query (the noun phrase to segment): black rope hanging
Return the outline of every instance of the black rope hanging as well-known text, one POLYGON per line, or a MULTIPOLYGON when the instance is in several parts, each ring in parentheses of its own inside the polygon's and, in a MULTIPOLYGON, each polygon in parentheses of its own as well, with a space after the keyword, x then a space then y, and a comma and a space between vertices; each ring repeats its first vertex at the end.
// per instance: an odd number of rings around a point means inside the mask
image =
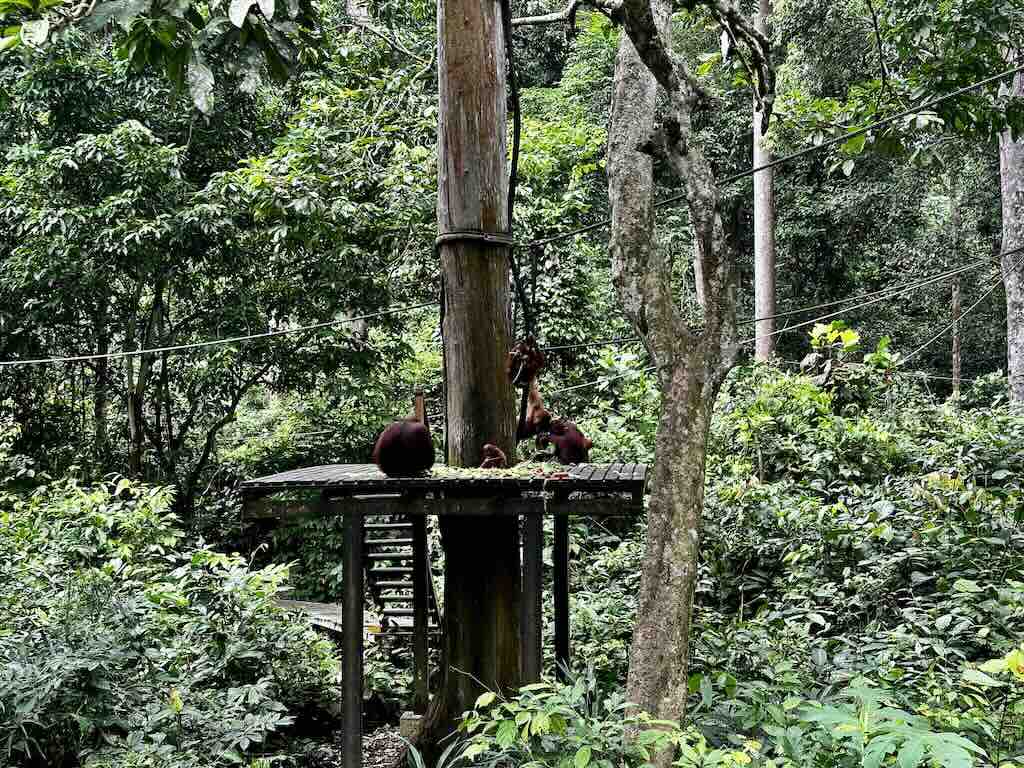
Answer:
MULTIPOLYGON (((518 166, 521 142, 521 107, 512 30, 512 14, 510 0, 502 0, 501 4, 505 51, 508 63, 508 78, 511 101, 513 122, 511 161, 509 171, 507 207, 507 225, 510 236, 514 229, 514 211, 515 199, 518 182, 518 166)), ((535 336, 536 331, 533 302, 527 296, 516 252, 516 245, 513 243, 509 250, 510 262, 515 288, 522 311, 526 336, 531 338, 535 336)), ((533 281, 535 286, 536 274, 534 270, 533 281)))

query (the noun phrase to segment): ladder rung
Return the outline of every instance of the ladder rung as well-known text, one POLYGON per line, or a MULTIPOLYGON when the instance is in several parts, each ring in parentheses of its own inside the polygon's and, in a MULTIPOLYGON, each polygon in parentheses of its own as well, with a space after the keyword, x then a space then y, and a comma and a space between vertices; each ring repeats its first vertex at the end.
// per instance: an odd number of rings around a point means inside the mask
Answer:
POLYGON ((374 588, 389 589, 401 588, 408 589, 412 589, 413 586, 411 581, 378 581, 371 584, 374 588))
POLYGON ((389 530, 406 529, 411 531, 412 527, 410 523, 364 523, 364 528, 368 530, 389 530))
POLYGON ((368 560, 374 561, 389 560, 407 560, 412 558, 412 552, 394 552, 390 553, 386 552, 376 552, 372 553, 367 553, 363 556, 368 560))
POLYGON ((412 538, 396 538, 392 539, 368 539, 365 541, 365 545, 370 546, 411 546, 413 542, 412 538))
POLYGON ((380 568, 375 568, 368 570, 369 574, 389 575, 408 574, 412 574, 413 571, 413 567, 382 567, 380 568))
POLYGON ((385 608, 383 611, 383 615, 388 616, 403 616, 405 617, 414 615, 414 609, 410 608, 385 608))
MULTIPOLYGON (((414 634, 411 630, 400 630, 388 628, 382 628, 381 631, 377 634, 389 636, 410 636, 414 634)), ((435 624, 428 628, 428 635, 441 635, 441 630, 435 624)))

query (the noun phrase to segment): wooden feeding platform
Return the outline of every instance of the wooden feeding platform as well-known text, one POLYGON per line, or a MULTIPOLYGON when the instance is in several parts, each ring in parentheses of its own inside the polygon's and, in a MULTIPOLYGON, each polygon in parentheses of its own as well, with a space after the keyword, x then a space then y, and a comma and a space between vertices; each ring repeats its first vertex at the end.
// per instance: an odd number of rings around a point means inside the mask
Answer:
MULTIPOLYGON (((436 466, 432 474, 412 477, 387 477, 374 464, 326 465, 297 469, 243 482, 240 486, 246 501, 285 491, 316 491, 328 499, 373 495, 400 495, 408 502, 433 496, 432 501, 442 501, 449 492, 463 497, 465 493, 503 497, 531 492, 548 492, 560 498, 575 493, 629 495, 637 502, 645 489, 646 465, 630 463, 609 464, 579 464, 533 472, 528 464, 526 471, 461 469, 436 466)), ((409 513, 443 514, 453 513, 446 505, 426 504, 422 509, 410 507, 409 513)), ((621 503, 605 509, 607 514, 629 514, 621 503)), ((467 509, 461 513, 479 515, 481 511, 467 509)), ((259 517, 260 512, 248 512, 248 517, 259 517)), ((599 511, 593 508, 585 514, 593 515, 599 511)))
MULTIPOLYGON (((285 520, 308 516, 344 516, 343 595, 340 628, 343 646, 343 708, 346 767, 358 768, 361 760, 364 600, 367 574, 399 572, 410 579, 412 609, 392 610, 407 621, 411 613, 414 660, 415 711, 424 712, 429 697, 427 659, 430 609, 436 610, 427 545, 426 516, 521 516, 522 558, 521 670, 524 683, 539 680, 542 669, 542 560, 544 545, 543 516, 554 517, 553 560, 554 644, 556 664, 569 663, 569 516, 641 516, 646 482, 646 465, 629 463, 562 465, 526 465, 497 470, 459 469, 436 465, 429 474, 411 477, 387 477, 373 464, 329 465, 301 468, 243 482, 241 486, 245 520, 285 520), (411 531, 411 538, 371 538, 377 529, 398 528, 411 531), (391 557, 412 560, 411 567, 373 568, 375 562, 391 557), (286 493, 290 500, 276 505, 271 497, 286 493), (295 503, 296 496, 315 497, 310 503, 295 503), (396 544, 380 553, 372 551, 372 546, 396 544), (403 523, 366 523, 378 517, 403 523)), ((396 581, 379 584, 402 585, 396 581)))

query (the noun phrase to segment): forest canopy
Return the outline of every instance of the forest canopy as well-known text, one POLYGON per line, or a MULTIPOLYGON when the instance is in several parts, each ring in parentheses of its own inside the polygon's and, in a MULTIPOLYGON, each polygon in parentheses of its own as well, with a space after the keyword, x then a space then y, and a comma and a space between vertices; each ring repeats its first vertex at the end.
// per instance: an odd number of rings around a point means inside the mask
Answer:
MULTIPOLYGON (((345 518, 325 514, 257 525, 243 515, 242 481, 296 468, 371 463, 380 431, 409 412, 414 389, 423 392, 437 463, 479 468, 486 441, 520 474, 562 479, 568 463, 647 465, 645 502, 624 518, 571 517, 567 523, 571 659, 561 671, 552 652, 558 550, 555 518, 543 519, 543 680, 526 680, 518 650, 525 518, 463 525, 431 517, 426 527, 431 604, 429 707, 412 747, 397 735, 402 714, 420 706, 410 608, 366 642, 362 664, 363 765, 844 768, 1024 768, 1024 2, 1017 1, 593 0, 250 2, 0 0, 0 765, 104 768, 343 765, 341 636, 312 622, 304 605, 338 606, 345 591, 345 518), (503 361, 512 341, 534 341, 544 357, 532 405, 546 409, 526 441, 516 418, 529 393, 503 361), (506 567, 509 587, 478 605, 454 575, 480 553, 466 543, 487 542, 478 588, 506 567), (568 423, 586 454, 559 455, 568 423), (507 646, 486 634, 508 612, 507 646)), ((406 568, 406 518, 369 521, 392 528, 377 566, 406 568)), ((280 517, 313 503, 299 492, 266 504, 280 517)), ((368 617, 396 610, 372 587, 362 597, 368 617)))

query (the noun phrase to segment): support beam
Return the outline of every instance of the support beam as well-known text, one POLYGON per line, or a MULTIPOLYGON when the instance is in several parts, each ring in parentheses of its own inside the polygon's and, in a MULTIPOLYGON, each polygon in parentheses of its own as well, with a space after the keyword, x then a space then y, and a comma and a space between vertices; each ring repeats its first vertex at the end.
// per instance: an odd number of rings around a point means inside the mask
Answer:
POLYGON ((527 516, 536 514, 559 517, 578 514, 590 517, 637 517, 643 514, 642 493, 637 493, 632 498, 625 496, 579 500, 545 501, 540 498, 482 498, 478 497, 433 499, 415 498, 406 500, 393 498, 363 500, 358 497, 333 498, 325 507, 315 505, 280 507, 266 505, 261 507, 251 506, 244 511, 244 520, 274 519, 281 520, 301 519, 312 516, 346 514, 354 510, 367 509, 372 505, 372 514, 421 516, 426 515, 477 517, 527 516))
POLYGON ((364 571, 363 556, 364 522, 362 512, 351 512, 345 516, 343 562, 344 593, 342 626, 343 640, 342 706, 343 710, 343 751, 346 768, 362 768, 363 639, 364 571))
POLYGON ((553 583, 555 630, 555 662, 558 676, 564 679, 562 665, 568 666, 570 657, 569 614, 569 575, 568 571, 569 539, 568 516, 555 517, 553 551, 554 575, 553 583))
POLYGON ((523 562, 522 591, 523 595, 521 624, 522 628, 522 679, 525 684, 536 682, 540 680, 542 669, 542 599, 543 517, 539 514, 525 514, 523 518, 523 538, 522 542, 523 562))
POLYGON ((428 591, 429 563, 427 555, 427 537, 426 518, 422 516, 411 517, 413 533, 413 599, 414 611, 413 622, 414 642, 413 646, 414 666, 414 695, 413 708, 414 712, 421 715, 425 712, 429 699, 428 676, 428 609, 429 595, 428 591))

